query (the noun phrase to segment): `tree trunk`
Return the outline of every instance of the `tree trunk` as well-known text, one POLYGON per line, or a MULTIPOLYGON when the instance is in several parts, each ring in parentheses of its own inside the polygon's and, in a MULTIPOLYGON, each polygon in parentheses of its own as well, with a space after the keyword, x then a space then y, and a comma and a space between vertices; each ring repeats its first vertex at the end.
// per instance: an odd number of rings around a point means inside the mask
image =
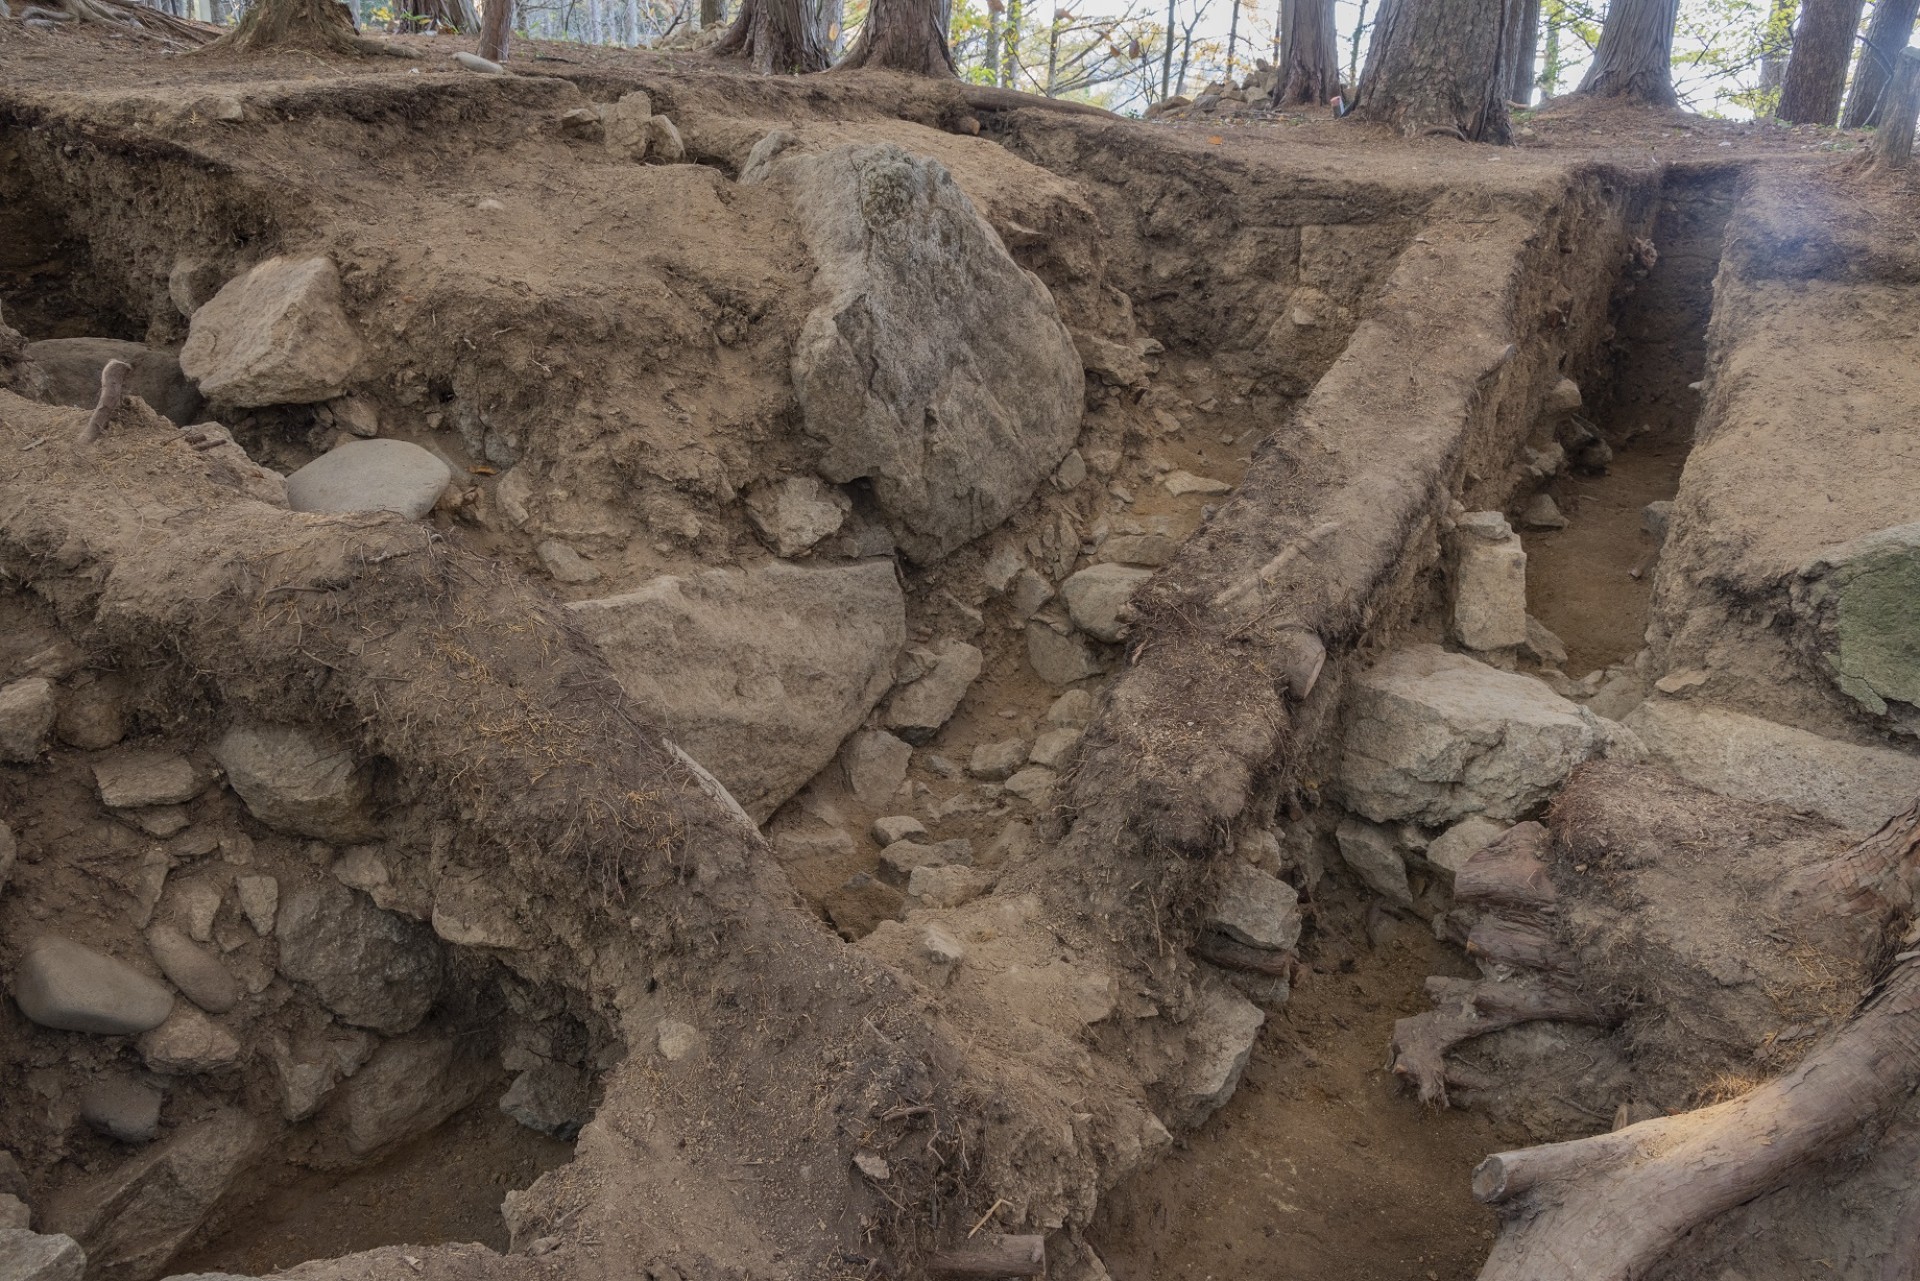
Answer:
POLYGON ((1758 90, 1764 94, 1770 92, 1777 95, 1782 83, 1788 54, 1792 43, 1793 24, 1796 13, 1796 0, 1772 0, 1766 28, 1762 37, 1763 47, 1759 65, 1758 90))
POLYGON ((1001 84, 1001 24, 1003 17, 1003 6, 1000 0, 988 0, 988 18, 986 26, 986 41, 985 66, 988 84, 997 86, 1001 84))
POLYGON ((1384 6, 1377 22, 1369 61, 1356 95, 1354 114, 1364 120, 1394 125, 1410 137, 1430 132, 1455 134, 1467 140, 1503 143, 1509 140, 1509 120, 1505 103, 1507 52, 1518 25, 1520 0, 1396 0, 1384 6))
POLYGON ((1883 98, 1884 108, 1883 117, 1870 148, 1872 168, 1878 170, 1903 169, 1910 163, 1916 125, 1916 116, 1920 114, 1920 51, 1904 48, 1899 52, 1891 82, 1883 98))
POLYGON ((1358 15, 1351 35, 1346 78, 1346 83, 1350 86, 1356 83, 1358 78, 1360 48, 1363 33, 1367 26, 1368 0, 1358 0, 1358 15))
POLYGON ((1474 1172, 1473 1192, 1506 1220, 1480 1276, 1480 1281, 1625 1281, 1642 1276, 1690 1231, 1738 1205, 1779 1188, 1852 1141, 1868 1124, 1908 1097, 1920 1083, 1920 957, 1908 955, 1840 1032, 1788 1074, 1732 1101, 1674 1117, 1654 1119, 1605 1135, 1490 1156, 1474 1172))
POLYGON ((1340 92, 1337 41, 1333 0, 1294 0, 1284 8, 1289 25, 1283 36, 1284 60, 1270 100, 1277 106, 1304 104, 1323 105, 1340 92))
POLYGON ((1007 19, 1006 34, 1002 49, 1003 65, 1002 87, 1018 90, 1021 67, 1021 45, 1023 30, 1025 0, 1007 0, 1007 19))
POLYGON ((730 30, 712 49, 717 56, 742 55, 759 74, 801 74, 826 70, 830 62, 826 33, 821 29, 807 0, 743 0, 730 30))
POLYGON ((1509 101, 1524 108, 1531 105, 1533 95, 1535 62, 1540 32, 1541 0, 1523 0, 1518 37, 1514 43, 1512 69, 1508 90, 1509 101))
POLYGON ((1792 123, 1831 125, 1837 120, 1864 0, 1804 0, 1783 82, 1777 117, 1792 123))
POLYGON ((1911 37, 1920 7, 1920 0, 1876 0, 1869 22, 1866 40, 1857 61, 1842 120, 1844 127, 1859 128, 1881 124, 1882 95, 1888 84, 1897 59, 1911 37))
POLYGON ((1239 16, 1240 0, 1232 0, 1230 16, 1229 36, 1226 57, 1226 73, 1228 81, 1232 84, 1234 63, 1237 41, 1237 31, 1239 16))
POLYGON ((947 38, 950 11, 947 0, 873 0, 856 43, 839 64, 840 69, 875 67, 915 74, 945 77, 958 76, 947 38))
POLYGON ((724 23, 726 19, 726 7, 725 0, 700 0, 699 23, 702 30, 724 23))
POLYGON ((484 5, 478 48, 480 57, 503 64, 508 56, 512 32, 513 0, 481 0, 484 5))
POLYGON ((1594 59, 1577 92, 1597 97, 1620 97, 1661 107, 1678 105, 1669 70, 1679 0, 1613 0, 1609 7, 1594 59))
POLYGON ((387 54, 410 57, 406 52, 357 35, 343 8, 334 0, 255 0, 233 30, 206 48, 248 51, 287 47, 344 55, 387 54))
POLYGON ((1161 96, 1163 100, 1172 95, 1172 53, 1176 38, 1176 28, 1175 24, 1177 0, 1168 0, 1168 14, 1166 28, 1166 44, 1163 50, 1161 84, 1161 96))

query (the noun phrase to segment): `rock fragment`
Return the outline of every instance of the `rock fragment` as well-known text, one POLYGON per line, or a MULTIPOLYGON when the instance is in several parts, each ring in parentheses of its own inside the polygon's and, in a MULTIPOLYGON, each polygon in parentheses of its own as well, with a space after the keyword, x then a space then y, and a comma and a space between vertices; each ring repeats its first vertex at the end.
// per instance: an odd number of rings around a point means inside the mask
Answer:
POLYGON ((1291 885, 1237 860, 1223 877, 1207 924, 1242 945, 1267 951, 1289 951, 1298 944, 1302 926, 1298 895, 1291 885))
POLYGON ((1098 657, 1081 637, 1071 634, 1063 635, 1044 622, 1030 622, 1025 628, 1029 665, 1045 683, 1056 686, 1067 685, 1099 674, 1102 668, 1098 657))
POLYGON ((164 1022, 141 1036, 138 1045, 143 1061, 150 1070, 167 1074, 189 1074, 209 1072, 232 1066, 239 1061, 243 1049, 234 1034, 191 1005, 177 1004, 164 1022))
POLYGON ((1403 856, 1393 835, 1381 826, 1349 817, 1336 828, 1336 842, 1342 859, 1368 889, 1402 906, 1412 906, 1413 897, 1403 856))
POLYGON ((560 540, 548 539, 536 544, 535 552, 542 565, 556 581, 569 584, 580 584, 598 580, 601 576, 600 571, 571 546, 560 540))
POLYGON ((750 490, 744 501, 750 522, 775 554, 788 559, 800 555, 839 530, 852 504, 844 495, 813 476, 793 476, 750 490))
POLYGON ((183 932, 170 925, 156 924, 148 928, 146 936, 148 946, 155 962, 170 981, 200 1008, 214 1014, 227 1013, 239 1002, 240 988, 233 976, 217 958, 197 945, 183 932))
POLYGON ((14 974, 14 996, 23 1013, 38 1025, 62 1030, 108 1035, 126 1035, 144 1032, 161 1025, 175 1005, 174 998, 164 985, 115 959, 64 938, 48 934, 30 943, 14 974))
POLYGON ((19 1228, 0 1228, 0 1276, 10 1281, 82 1281, 86 1274, 86 1254, 72 1238, 64 1234, 41 1234, 19 1228))
POLYGON ((102 802, 110 808, 132 809, 185 803, 197 797, 206 787, 208 780, 204 772, 182 755, 158 751, 132 750, 107 756, 94 762, 93 771, 102 802))
POLYGON ((0 687, 0 761, 25 764, 36 762, 44 750, 55 719, 56 709, 51 681, 33 676, 0 687))
POLYGON ((1072 575, 1062 584, 1061 594, 1067 604, 1071 618, 1077 627, 1103 641, 1116 642, 1122 639, 1125 627, 1124 616, 1133 593, 1152 577, 1152 570, 1119 564, 1097 564, 1072 575))
POLYGON ((983 669, 985 657, 979 649, 963 641, 948 639, 934 648, 935 662, 930 670, 895 693, 888 706, 886 718, 889 728, 910 744, 924 744, 952 717, 966 693, 983 669))
MULTIPOLYGON (((1526 642, 1526 553, 1517 535, 1499 518, 1500 538, 1491 539, 1479 528, 1457 528, 1454 539, 1452 631, 1459 641, 1470 650, 1493 651, 1518 646, 1526 642)), ((1497 512, 1477 515, 1498 516, 1497 512)))
POLYGON ((229 731, 212 750, 253 817, 278 830, 341 845, 368 839, 374 834, 367 783, 349 751, 302 728, 289 726, 240 726, 229 731))
POLYGON ((531 1130, 571 1143, 587 1120, 587 1079, 580 1070, 560 1063, 546 1062, 519 1074, 499 1102, 500 1111, 531 1130))
POLYGON ((80 1117, 92 1128, 120 1142, 139 1145, 150 1142, 157 1136, 160 1113, 164 1097, 159 1090, 125 1077, 116 1077, 91 1083, 80 1095, 80 1117))
POLYGON ((179 360, 183 370, 209 399, 240 407, 315 403, 343 394, 367 350, 342 308, 339 275, 330 257, 270 258, 227 284, 194 314, 179 360))
POLYGON ((290 474, 286 480, 287 503, 292 511, 320 513, 394 512, 409 520, 421 518, 434 508, 452 478, 451 470, 444 461, 417 445, 394 439, 349 440, 290 474))
POLYGON ((442 957, 431 932, 418 923, 378 909, 364 897, 341 885, 322 883, 297 889, 283 896, 276 928, 282 973, 312 988, 324 1005, 345 1022, 389 1035, 400 1035, 418 1024, 438 997, 442 980, 442 957))
POLYGON ((880 809, 892 803, 907 775, 912 749, 910 744, 890 733, 882 731, 864 731, 851 736, 841 750, 841 765, 850 789, 861 804, 870 810, 880 809))

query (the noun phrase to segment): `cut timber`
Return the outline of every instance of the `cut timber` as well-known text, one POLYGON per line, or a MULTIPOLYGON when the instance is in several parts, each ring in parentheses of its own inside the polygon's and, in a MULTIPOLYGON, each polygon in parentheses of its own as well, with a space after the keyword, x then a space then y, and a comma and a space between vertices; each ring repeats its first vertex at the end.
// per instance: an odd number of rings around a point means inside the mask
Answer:
POLYGON ((1041 1276, 1045 1274, 1044 1236, 983 1234, 956 1246, 935 1254, 928 1260, 928 1272, 934 1276, 996 1278, 1041 1276))
POLYGON ((1606 1135, 1491 1156, 1473 1174, 1474 1195, 1500 1212, 1506 1222, 1479 1281, 1629 1281, 1669 1254, 1681 1237, 1709 1219, 1783 1185, 1841 1147, 1920 1085, 1920 957, 1908 956, 1840 1033, 1792 1072, 1736 1100, 1675 1117, 1647 1121, 1606 1135))
MULTIPOLYGON (((1855 1140, 1865 1127, 1907 1099, 1920 1084, 1920 952, 1906 952, 1843 1028, 1788 1073, 1735 1100, 1674 1117, 1651 1120, 1605 1135, 1491 1156, 1474 1172, 1474 1195, 1500 1212, 1505 1223, 1479 1281, 1628 1281, 1670 1256, 1683 1237, 1722 1213, 1787 1184, 1855 1140)), ((1920 844, 1919 804, 1893 819, 1839 865, 1856 870, 1882 868, 1911 894, 1912 853, 1920 844)))

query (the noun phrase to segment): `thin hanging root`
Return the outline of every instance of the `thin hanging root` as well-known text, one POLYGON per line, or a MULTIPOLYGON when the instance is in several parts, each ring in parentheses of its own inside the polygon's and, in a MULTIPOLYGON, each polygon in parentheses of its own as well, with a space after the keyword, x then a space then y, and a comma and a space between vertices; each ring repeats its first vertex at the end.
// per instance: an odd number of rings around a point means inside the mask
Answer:
POLYGON ((99 400, 88 421, 77 439, 79 445, 91 445, 103 435, 110 420, 123 403, 127 379, 132 367, 123 360, 111 359, 102 368, 99 400))

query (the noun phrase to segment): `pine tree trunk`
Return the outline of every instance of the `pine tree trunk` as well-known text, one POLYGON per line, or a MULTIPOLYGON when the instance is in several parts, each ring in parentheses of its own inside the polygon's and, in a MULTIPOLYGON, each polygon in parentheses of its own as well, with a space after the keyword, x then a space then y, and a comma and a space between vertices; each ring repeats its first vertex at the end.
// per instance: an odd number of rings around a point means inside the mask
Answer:
POLYGON ((206 48, 248 51, 287 47, 347 55, 370 54, 394 54, 410 57, 406 52, 357 35, 346 13, 335 0, 255 0, 233 30, 206 48))
POLYGON ((1519 34, 1513 49, 1513 63, 1508 92, 1509 101, 1525 108, 1531 105, 1533 95, 1535 63, 1540 31, 1541 0, 1523 0, 1519 34))
POLYGON ((725 19, 725 0, 700 0, 699 21, 702 30, 723 23, 725 19))
POLYGON ((1175 32, 1176 0, 1168 0, 1168 14, 1166 28, 1166 44, 1163 50, 1161 81, 1161 95, 1163 100, 1172 95, 1172 79, 1171 75, 1172 53, 1176 38, 1175 32))
POLYGON ((1003 72, 1002 87, 1018 90, 1021 67, 1021 45, 1023 30, 1025 0, 1007 0, 1006 11, 1007 17, 1006 34, 1002 52, 1003 58, 1003 72))
POLYGON ((1910 162, 1917 118, 1920 114, 1920 51, 1903 48, 1898 54, 1893 73, 1883 100, 1883 119, 1871 144, 1871 166, 1877 170, 1904 169, 1910 162))
POLYGON ((1791 46, 1793 21, 1796 14, 1796 0, 1772 0, 1766 30, 1763 36, 1766 46, 1761 54, 1757 89, 1764 94, 1770 92, 1777 95, 1783 80, 1787 57, 1791 46))
POLYGON ((950 12, 947 0, 873 0, 856 43, 839 65, 840 70, 874 67, 915 74, 946 77, 958 76, 947 39, 950 12))
POLYGON ((1410 137, 1429 132, 1455 133, 1467 140, 1503 143, 1509 140, 1509 120, 1504 98, 1509 64, 1507 53, 1518 27, 1521 0, 1390 0, 1379 16, 1369 61, 1357 93, 1354 114, 1361 119, 1394 125, 1410 137))
POLYGON ((1895 62, 1911 37, 1920 7, 1920 0, 1876 0, 1869 22, 1866 40, 1856 64, 1842 120, 1844 127, 1857 128, 1878 125, 1881 121, 1882 95, 1889 81, 1895 62))
POLYGON ((1616 0, 1609 6, 1595 57, 1577 92, 1597 97, 1618 97, 1663 107, 1678 105, 1669 70, 1679 0, 1616 0))
POLYGON ((1841 103, 1864 0, 1804 0, 1783 82, 1777 117, 1792 123, 1830 125, 1836 122, 1841 103))
POLYGON ((985 66, 989 85, 1001 85, 1001 23, 1003 19, 1003 7, 999 0, 989 0, 986 30, 986 42, 985 66))
POLYGON ((761 74, 801 74, 826 70, 830 61, 827 38, 805 0, 743 0, 730 30, 713 48, 714 54, 744 56, 752 68, 761 74))
POLYGON ((1232 0, 1226 60, 1226 73, 1228 81, 1232 84, 1234 63, 1237 41, 1237 30, 1239 18, 1240 0, 1232 0))
POLYGON ((1340 92, 1337 41, 1333 0, 1294 0, 1285 7, 1286 30, 1283 35, 1284 59, 1272 96, 1274 105, 1324 104, 1340 92))
POLYGON ((508 57, 512 33, 513 0, 482 0, 484 7, 478 44, 478 52, 481 57, 502 64, 508 57))

